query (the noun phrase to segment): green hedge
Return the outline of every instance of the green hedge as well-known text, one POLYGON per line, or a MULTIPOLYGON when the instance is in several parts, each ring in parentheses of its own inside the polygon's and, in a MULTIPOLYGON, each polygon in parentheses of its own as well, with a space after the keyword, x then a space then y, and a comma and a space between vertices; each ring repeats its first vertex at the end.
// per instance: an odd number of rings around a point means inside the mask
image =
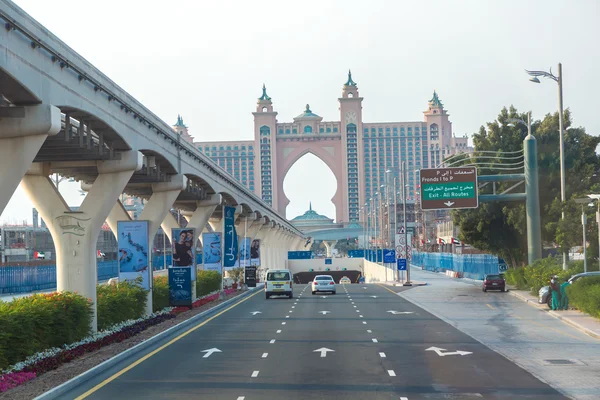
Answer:
POLYGON ((168 276, 160 276, 155 278, 154 277, 153 297, 153 312, 159 311, 169 306, 169 293, 168 276))
POLYGON ((117 323, 131 319, 138 319, 144 315, 147 299, 147 291, 136 282, 125 281, 115 285, 99 285, 97 288, 97 302, 98 324, 98 330, 103 330, 117 323))
POLYGON ((595 317, 600 318, 600 277, 589 277, 584 279, 579 279, 567 287, 567 293, 569 301, 569 305, 573 306, 579 310, 595 317))
POLYGON ((68 292, 60 293, 38 294, 13 300, 9 302, 0 302, 0 370, 23 360, 29 356, 49 348, 62 346, 82 339, 90 333, 89 329, 92 313, 91 303, 84 296, 68 292))
POLYGON ((221 285, 222 276, 216 271, 198 271, 196 285, 196 293, 198 297, 200 297, 220 289, 221 285))

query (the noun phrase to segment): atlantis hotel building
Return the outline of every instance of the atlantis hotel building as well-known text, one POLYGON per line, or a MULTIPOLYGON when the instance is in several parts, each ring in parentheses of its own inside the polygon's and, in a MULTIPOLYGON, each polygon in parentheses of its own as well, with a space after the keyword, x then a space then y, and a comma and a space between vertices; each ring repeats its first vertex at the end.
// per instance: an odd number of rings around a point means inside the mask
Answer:
POLYGON ((365 122, 362 117, 362 101, 356 84, 349 73, 339 98, 340 119, 336 121, 323 121, 322 117, 314 113, 307 104, 303 112, 288 122, 279 122, 271 99, 263 86, 262 96, 258 98, 254 119, 254 134, 252 140, 194 142, 180 116, 173 128, 186 140, 193 143, 199 150, 211 158, 242 184, 246 186, 283 215, 289 202, 283 190, 283 183, 286 173, 297 160, 309 152, 323 160, 333 172, 337 180, 337 190, 332 200, 336 208, 336 223, 347 224, 359 221, 360 208, 379 191, 381 186, 398 178, 402 162, 406 161, 408 193, 409 202, 414 202, 418 189, 418 169, 437 167, 446 157, 459 152, 471 152, 467 137, 455 138, 448 114, 436 92, 428 103, 422 121, 388 122, 365 122))

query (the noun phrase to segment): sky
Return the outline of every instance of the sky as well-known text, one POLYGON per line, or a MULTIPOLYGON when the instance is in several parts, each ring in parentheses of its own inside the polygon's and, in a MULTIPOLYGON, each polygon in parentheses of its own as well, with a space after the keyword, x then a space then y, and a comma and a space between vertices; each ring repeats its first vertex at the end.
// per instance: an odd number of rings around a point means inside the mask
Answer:
MULTIPOLYGON (((14 2, 170 125, 175 123, 179 113, 197 141, 253 139, 253 112, 264 82, 281 122, 290 121, 308 105, 326 120, 340 120, 337 100, 350 68, 363 100, 363 121, 421 121, 428 101, 436 89, 450 116, 456 136, 476 133, 480 126, 495 119, 502 107, 513 105, 522 111, 531 110, 536 120, 558 109, 557 83, 546 79, 540 84, 530 83, 524 69, 557 71, 557 63, 563 63, 564 105, 572 110, 575 126, 585 127, 589 134, 600 135, 597 99, 600 88, 598 40, 600 36, 600 3, 596 0, 559 1, 555 0, 388 0, 249 1, 245 0, 201 1, 110 0, 96 1, 66 0, 18 0, 14 2)), ((305 212, 311 200, 315 211, 334 218, 336 210, 331 201, 336 185, 334 174, 316 157, 308 154, 294 165, 286 177, 283 188, 291 202, 287 210, 288 219, 305 212)), ((7 224, 31 220, 31 203, 20 188, 0 217, 7 224)), ((72 207, 82 202, 77 183, 62 182, 59 189, 72 207)))

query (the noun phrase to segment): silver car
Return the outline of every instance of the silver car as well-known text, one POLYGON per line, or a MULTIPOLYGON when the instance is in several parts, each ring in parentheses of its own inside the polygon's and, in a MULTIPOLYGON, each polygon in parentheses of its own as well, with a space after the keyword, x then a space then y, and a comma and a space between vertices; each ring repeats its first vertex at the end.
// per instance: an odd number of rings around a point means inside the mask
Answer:
MULTIPOLYGON (((538 295, 538 304, 547 304, 551 309, 552 298, 550 294, 550 286, 544 286, 539 290, 538 295)), ((596 276, 600 276, 599 270, 594 272, 590 272, 577 274, 572 276, 569 280, 569 285, 581 278, 586 277, 596 276)))
POLYGON ((336 285, 334 280, 331 275, 317 275, 314 279, 311 284, 312 293, 313 295, 319 292, 331 292, 332 294, 336 294, 336 285))

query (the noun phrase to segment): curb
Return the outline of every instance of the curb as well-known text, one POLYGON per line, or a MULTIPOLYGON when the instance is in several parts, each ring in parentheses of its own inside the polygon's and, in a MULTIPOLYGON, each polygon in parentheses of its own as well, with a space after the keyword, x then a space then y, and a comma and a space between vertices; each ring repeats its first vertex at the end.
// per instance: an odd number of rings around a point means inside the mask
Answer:
MULTIPOLYGON (((379 282, 379 283, 388 286, 401 287, 404 285, 401 283, 397 283, 383 282, 379 282)), ((427 282, 420 281, 416 282, 412 281, 411 284, 413 287, 416 286, 426 286, 427 284, 427 282)))
POLYGON ((541 310, 546 312, 553 317, 565 323, 595 339, 600 339, 600 334, 583 326, 567 317, 566 317, 555 311, 547 309, 547 306, 544 304, 540 304, 535 301, 531 299, 527 298, 520 294, 512 291, 509 291, 508 293, 541 310))
POLYGON ((251 288, 246 292, 232 298, 186 320, 146 340, 127 350, 116 355, 111 358, 54 388, 38 396, 33 400, 47 400, 56 399, 76 387, 109 369, 126 358, 132 357, 158 342, 167 336, 179 333, 200 320, 211 315, 235 302, 247 297, 258 290, 262 290, 262 285, 257 283, 257 287, 251 288))
POLYGON ((600 334, 599 334, 594 331, 589 329, 574 321, 569 318, 565 317, 559 313, 551 310, 547 312, 552 316, 577 329, 591 337, 595 338, 596 339, 600 339, 600 334))
POLYGON ((546 304, 540 304, 536 301, 532 299, 530 299, 522 295, 511 290, 506 291, 511 295, 518 298, 523 301, 539 309, 543 309, 546 308, 546 304))

